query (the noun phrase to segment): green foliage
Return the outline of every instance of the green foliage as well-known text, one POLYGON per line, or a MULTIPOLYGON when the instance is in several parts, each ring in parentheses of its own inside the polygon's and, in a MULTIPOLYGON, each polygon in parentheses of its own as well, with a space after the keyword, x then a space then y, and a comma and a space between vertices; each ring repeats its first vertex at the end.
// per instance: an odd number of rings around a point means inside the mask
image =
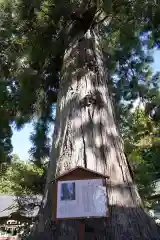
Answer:
POLYGON ((22 159, 21 161, 18 156, 14 155, 12 158, 12 161, 10 165, 4 164, 3 165, 0 170, 0 194, 14 195, 16 198, 18 206, 18 211, 22 212, 22 213, 26 212, 26 211, 31 213, 35 210, 37 210, 37 207, 40 207, 41 199, 43 194, 45 182, 46 180, 46 175, 47 163, 40 164, 42 165, 38 167, 35 163, 30 161, 26 162, 25 163, 22 159))
POLYGON ((146 116, 144 109, 137 108, 134 112, 128 112, 127 106, 122 105, 123 113, 121 120, 121 124, 120 127, 122 135, 124 140, 125 146, 125 151, 127 155, 133 171, 135 176, 135 180, 138 185, 141 197, 145 200, 150 197, 154 190, 154 183, 153 185, 154 180, 160 178, 160 165, 159 161, 160 151, 160 125, 154 122, 150 117, 146 116))
POLYGON ((3 194, 12 194, 20 197, 21 196, 28 196, 42 194, 45 182, 45 177, 46 169, 45 165, 41 166, 41 168, 36 166, 34 163, 30 162, 25 162, 21 160, 15 155, 14 155, 11 163, 9 166, 5 166, 1 169, 0 180, 1 184, 0 185, 0 193, 3 194))

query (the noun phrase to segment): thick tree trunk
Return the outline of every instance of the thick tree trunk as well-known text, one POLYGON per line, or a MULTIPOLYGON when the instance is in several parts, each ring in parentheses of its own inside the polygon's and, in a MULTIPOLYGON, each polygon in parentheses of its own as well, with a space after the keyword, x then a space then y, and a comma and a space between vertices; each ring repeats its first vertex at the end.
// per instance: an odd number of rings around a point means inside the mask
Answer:
POLYGON ((105 220, 99 219, 85 220, 86 228, 85 239, 108 239, 117 240, 160 239, 157 232, 157 227, 143 209, 141 205, 141 200, 138 194, 136 186, 132 180, 126 159, 124 153, 123 144, 118 131, 115 120, 111 95, 107 86, 107 79, 100 42, 98 36, 94 30, 88 30, 84 37, 80 40, 75 41, 65 53, 63 67, 61 74, 61 81, 57 106, 57 116, 53 139, 53 144, 45 195, 38 229, 41 233, 39 236, 43 239, 69 240, 78 239, 79 229, 79 220, 67 221, 62 221, 57 223, 54 230, 47 220, 52 218, 52 184, 50 183, 53 178, 76 166, 82 166, 99 172, 108 175, 110 178, 107 186, 109 203, 109 217, 105 220))

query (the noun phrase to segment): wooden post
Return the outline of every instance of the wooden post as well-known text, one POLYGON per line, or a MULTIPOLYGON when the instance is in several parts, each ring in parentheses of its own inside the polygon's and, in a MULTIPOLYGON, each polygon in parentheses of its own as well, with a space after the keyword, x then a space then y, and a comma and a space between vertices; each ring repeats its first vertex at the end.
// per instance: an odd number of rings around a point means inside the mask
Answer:
POLYGON ((84 240, 85 234, 85 223, 82 221, 80 221, 79 226, 79 240, 84 240))

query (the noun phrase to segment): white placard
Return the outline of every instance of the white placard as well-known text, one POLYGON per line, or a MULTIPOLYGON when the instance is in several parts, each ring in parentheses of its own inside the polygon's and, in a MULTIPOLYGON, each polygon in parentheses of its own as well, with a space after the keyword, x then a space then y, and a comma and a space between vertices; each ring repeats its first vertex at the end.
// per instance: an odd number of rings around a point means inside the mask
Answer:
POLYGON ((63 181, 59 181, 58 184, 57 205, 57 218, 67 218, 88 217, 105 217, 107 212, 107 200, 106 187, 103 186, 103 180, 101 179, 94 179, 90 180, 81 180, 63 181))

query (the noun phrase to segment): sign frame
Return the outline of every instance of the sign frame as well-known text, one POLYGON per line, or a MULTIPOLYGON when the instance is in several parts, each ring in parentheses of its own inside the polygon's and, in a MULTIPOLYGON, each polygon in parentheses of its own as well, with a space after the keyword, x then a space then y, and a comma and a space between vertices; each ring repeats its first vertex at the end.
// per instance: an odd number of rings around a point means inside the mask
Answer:
POLYGON ((107 184, 107 180, 109 177, 107 176, 82 167, 77 167, 73 169, 60 176, 52 181, 53 185, 53 213, 52 211, 53 220, 56 222, 62 220, 69 220, 78 219, 80 220, 92 218, 93 219, 105 218, 109 216, 108 207, 108 201, 107 184), (93 180, 98 179, 102 179, 103 181, 103 186, 106 187, 106 195, 107 199, 106 212, 106 216, 102 216, 78 217, 57 218, 57 208, 58 190, 58 182, 61 181, 68 181, 85 180, 93 180))

